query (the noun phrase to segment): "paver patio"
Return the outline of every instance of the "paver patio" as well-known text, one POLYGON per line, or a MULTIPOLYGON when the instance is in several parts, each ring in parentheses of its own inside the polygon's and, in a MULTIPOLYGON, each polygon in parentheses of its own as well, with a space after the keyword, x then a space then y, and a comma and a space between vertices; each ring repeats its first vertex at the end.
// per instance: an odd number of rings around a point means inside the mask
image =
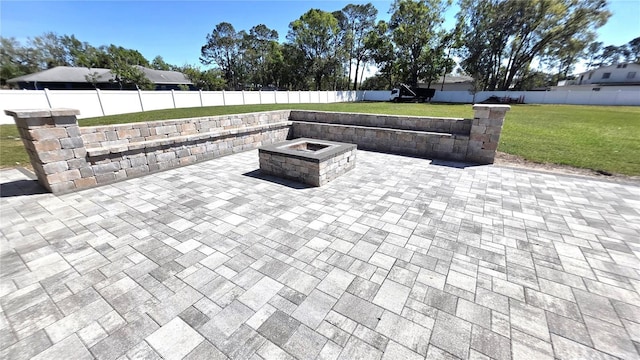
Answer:
POLYGON ((469 167, 395 155, 358 151, 357 168, 318 189, 259 175, 257 151, 251 151, 85 191, 56 196, 44 192, 18 170, 1 170, 0 355, 1 359, 136 359, 140 358, 191 359, 424 359, 465 358, 484 359, 631 359, 640 357, 640 186, 488 166, 469 167))

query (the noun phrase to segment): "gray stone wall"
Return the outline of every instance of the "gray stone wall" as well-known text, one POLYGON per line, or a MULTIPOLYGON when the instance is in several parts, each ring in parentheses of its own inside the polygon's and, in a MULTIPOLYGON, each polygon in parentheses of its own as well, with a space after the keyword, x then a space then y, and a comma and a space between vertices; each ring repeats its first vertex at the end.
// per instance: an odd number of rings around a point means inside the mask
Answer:
POLYGON ((223 156, 298 137, 305 137, 357 144, 362 149, 407 154, 425 157, 489 164, 493 163, 505 115, 510 107, 506 105, 474 105, 474 119, 451 119, 291 110, 116 125, 79 128, 76 116, 79 110, 67 109, 33 110, 4 110, 7 115, 13 116, 40 184, 55 193, 67 192, 223 156))
POLYGON ((511 108, 507 105, 480 105, 474 105, 474 119, 440 118, 430 118, 369 114, 334 113, 328 112, 292 110, 290 116, 293 126, 293 138, 304 137, 357 144, 360 149, 413 155, 423 157, 487 164, 493 164, 506 111, 511 108))
POLYGON ((289 112, 283 111, 141 123, 126 124, 113 126, 79 127, 76 117, 78 110, 68 109, 5 111, 7 115, 13 116, 39 182, 52 193, 62 193, 116 181, 252 149, 267 144, 281 142, 290 137, 290 124, 287 120, 289 112))
POLYGON ((299 121, 316 123, 383 128, 428 132, 468 135, 470 131, 472 120, 459 118, 441 118, 408 116, 350 113, 329 112, 296 110, 291 110, 289 119, 293 121, 299 121))

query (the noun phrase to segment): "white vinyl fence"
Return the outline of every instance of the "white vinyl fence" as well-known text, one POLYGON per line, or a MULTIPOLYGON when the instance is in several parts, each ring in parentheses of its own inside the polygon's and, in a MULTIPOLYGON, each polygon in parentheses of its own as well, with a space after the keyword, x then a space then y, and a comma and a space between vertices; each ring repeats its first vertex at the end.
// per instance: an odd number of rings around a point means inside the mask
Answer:
MULTIPOLYGON (((476 93, 475 96, 467 91, 436 91, 433 102, 461 103, 468 103, 481 102, 492 96, 502 97, 518 98, 523 97, 524 103, 531 104, 564 104, 587 105, 619 105, 636 106, 640 105, 640 91, 638 87, 636 90, 588 91, 573 91, 569 90, 559 91, 489 91, 476 93)), ((362 99, 366 101, 389 101, 389 91, 364 91, 362 99)))
MULTIPOLYGON (((389 101, 390 91, 111 91, 89 90, 0 90, 0 124, 12 124, 14 119, 4 114, 4 109, 72 108, 81 110, 79 119, 93 117, 162 109, 213 106, 252 104, 276 104, 323 103, 365 101, 389 101)), ((624 105, 640 106, 640 90, 616 90, 614 91, 506 91, 479 92, 474 96, 467 91, 436 91, 433 102, 467 103, 481 102, 492 96, 518 98, 522 96, 525 103, 546 104, 624 105)))
POLYGON ((163 109, 214 106, 253 104, 285 104, 351 102, 361 100, 362 92, 348 91, 200 91, 112 91, 90 90, 0 90, 0 124, 13 124, 13 118, 4 114, 4 109, 36 109, 59 108, 72 108, 81 110, 78 119, 102 116, 163 109))

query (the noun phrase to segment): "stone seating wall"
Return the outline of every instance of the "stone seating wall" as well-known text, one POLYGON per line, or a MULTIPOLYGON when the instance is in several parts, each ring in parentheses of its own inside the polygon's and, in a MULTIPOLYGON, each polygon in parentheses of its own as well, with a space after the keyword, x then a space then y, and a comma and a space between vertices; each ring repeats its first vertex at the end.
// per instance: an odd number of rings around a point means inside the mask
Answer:
POLYGON ((39 182, 52 193, 62 193, 113 182, 252 149, 298 137, 353 143, 361 149, 408 154, 418 156, 487 164, 493 163, 505 114, 509 107, 504 105, 474 105, 474 119, 431 118, 419 117, 288 110, 100 126, 79 127, 76 116, 80 111, 72 109, 26 110, 4 110, 7 115, 13 116, 39 182))

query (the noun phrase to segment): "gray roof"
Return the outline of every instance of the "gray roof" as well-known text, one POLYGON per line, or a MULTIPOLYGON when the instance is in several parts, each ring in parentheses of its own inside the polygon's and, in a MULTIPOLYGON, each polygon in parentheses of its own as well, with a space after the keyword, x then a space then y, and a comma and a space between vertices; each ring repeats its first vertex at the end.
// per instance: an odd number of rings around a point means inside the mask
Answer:
MULTIPOLYGON (((47 70, 6 80, 10 83, 25 82, 58 82, 83 83, 87 82, 86 76, 96 74, 100 83, 108 82, 114 79, 114 75, 111 73, 110 69, 100 68, 72 67, 62 66, 58 66, 47 70)), ((148 79, 155 84, 192 84, 184 74, 176 71, 166 71, 150 69, 140 66, 135 66, 143 71, 148 79)))

